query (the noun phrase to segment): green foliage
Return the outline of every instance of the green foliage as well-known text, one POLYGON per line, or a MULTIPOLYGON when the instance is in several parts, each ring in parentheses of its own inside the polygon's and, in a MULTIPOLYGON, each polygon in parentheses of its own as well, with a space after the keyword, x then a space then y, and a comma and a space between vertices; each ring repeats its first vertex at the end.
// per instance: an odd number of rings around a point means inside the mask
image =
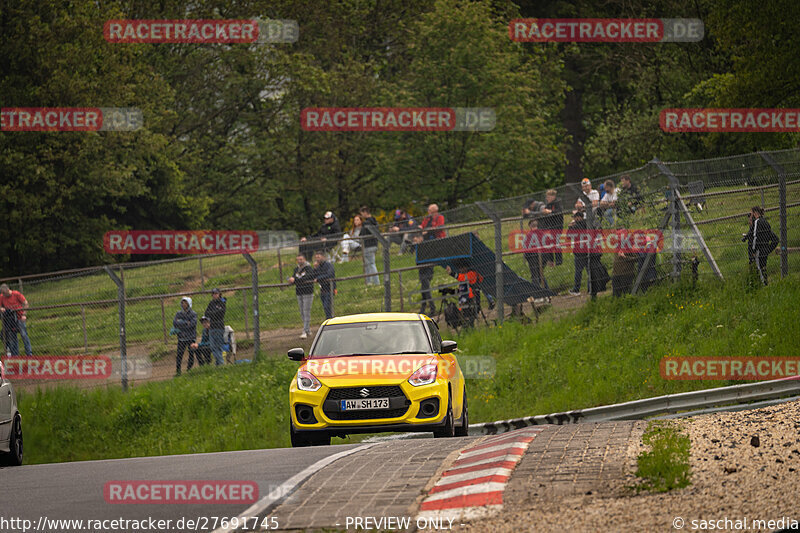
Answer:
POLYGON ((688 486, 691 482, 691 472, 689 461, 691 443, 689 437, 674 424, 665 422, 650 422, 642 438, 642 443, 651 449, 640 453, 637 459, 638 468, 635 474, 643 480, 636 488, 637 491, 666 492, 674 489, 688 486))

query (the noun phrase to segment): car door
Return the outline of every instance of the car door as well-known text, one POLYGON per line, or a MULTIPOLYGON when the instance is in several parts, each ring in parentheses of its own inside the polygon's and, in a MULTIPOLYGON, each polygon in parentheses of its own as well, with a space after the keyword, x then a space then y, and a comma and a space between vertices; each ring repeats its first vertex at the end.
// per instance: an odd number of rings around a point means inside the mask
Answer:
POLYGON ((4 441, 9 438, 11 423, 12 395, 11 384, 5 379, 4 370, 2 367, 2 363, 0 363, 0 441, 4 441))

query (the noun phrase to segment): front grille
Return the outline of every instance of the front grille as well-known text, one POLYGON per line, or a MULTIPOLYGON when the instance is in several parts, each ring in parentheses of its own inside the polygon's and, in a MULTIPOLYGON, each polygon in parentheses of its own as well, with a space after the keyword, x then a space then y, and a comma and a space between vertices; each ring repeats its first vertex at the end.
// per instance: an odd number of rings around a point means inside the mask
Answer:
POLYGON ((339 388, 334 388, 330 390, 323 405, 323 413, 332 420, 361 420, 402 417, 408 410, 411 404, 403 392, 401 386, 393 385, 391 386, 370 386, 339 388), (340 401, 365 398, 388 398, 390 409, 339 411, 339 401, 340 401), (362 396, 361 391, 366 388, 370 393, 366 396, 362 396))
POLYGON ((335 388, 331 389, 328 394, 327 399, 331 400, 354 399, 366 398, 405 397, 405 396, 400 386, 394 385, 392 386, 371 386, 361 387, 335 388), (369 396, 362 396, 360 391, 365 388, 369 390, 369 396))
POLYGON ((361 420, 387 418, 393 418, 402 417, 407 411, 409 407, 401 407, 403 408, 392 409, 370 410, 358 410, 341 412, 327 411, 325 413, 331 420, 361 420))

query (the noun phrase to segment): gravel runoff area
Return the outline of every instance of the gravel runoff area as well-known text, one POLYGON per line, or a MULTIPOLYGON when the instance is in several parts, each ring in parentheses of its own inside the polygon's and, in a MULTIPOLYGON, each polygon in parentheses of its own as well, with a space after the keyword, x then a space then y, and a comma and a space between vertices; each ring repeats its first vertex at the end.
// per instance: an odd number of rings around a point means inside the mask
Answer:
POLYGON ((800 400, 763 408, 745 411, 711 414, 673 421, 685 429, 691 440, 691 486, 666 493, 638 493, 628 488, 635 483, 636 455, 645 448, 641 445, 641 433, 632 432, 626 451, 618 450, 620 457, 627 457, 628 469, 615 483, 604 482, 589 490, 580 483, 572 493, 561 491, 555 494, 539 487, 530 487, 530 494, 537 492, 537 496, 506 503, 501 515, 456 526, 457 531, 493 532, 544 531, 774 531, 792 525, 786 521, 800 520, 800 400), (754 520, 776 521, 761 528, 754 520))

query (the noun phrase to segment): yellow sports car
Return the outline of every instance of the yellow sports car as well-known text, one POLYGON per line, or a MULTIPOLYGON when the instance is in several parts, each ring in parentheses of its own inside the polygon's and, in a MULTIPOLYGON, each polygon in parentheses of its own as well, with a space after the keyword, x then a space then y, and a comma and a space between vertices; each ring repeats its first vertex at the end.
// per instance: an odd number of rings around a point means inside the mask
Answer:
POLYGON ((288 351, 288 358, 303 362, 289 388, 291 444, 296 447, 329 444, 331 436, 389 431, 433 432, 436 437, 466 436, 469 423, 464 376, 453 353, 458 345, 453 341, 442 341, 436 323, 425 315, 410 313, 372 313, 333 318, 324 322, 318 331, 308 355, 300 347, 288 351))

